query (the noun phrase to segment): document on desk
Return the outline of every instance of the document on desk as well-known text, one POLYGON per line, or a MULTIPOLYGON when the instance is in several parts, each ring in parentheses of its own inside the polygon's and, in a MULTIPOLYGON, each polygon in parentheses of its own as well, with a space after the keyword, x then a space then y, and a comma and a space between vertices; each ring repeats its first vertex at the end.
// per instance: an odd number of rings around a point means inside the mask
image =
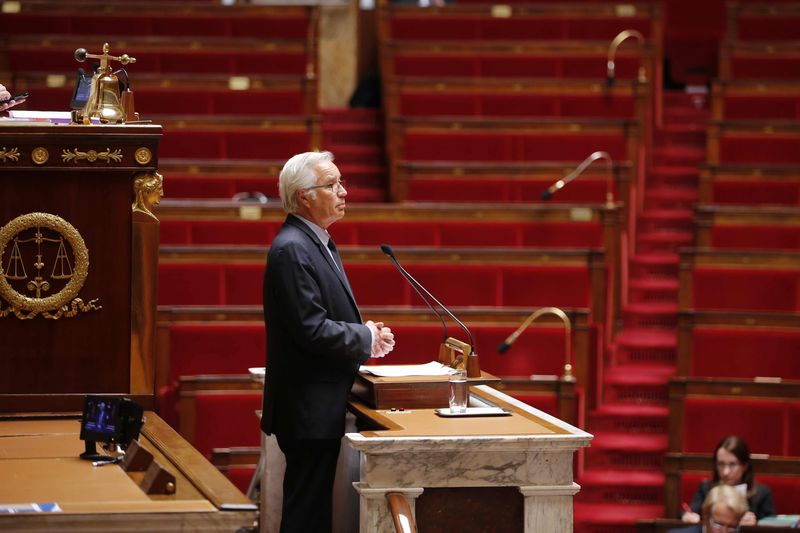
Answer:
POLYGON ((360 367, 360 372, 369 373, 381 377, 396 377, 419 376, 446 376, 453 373, 453 369, 438 362, 433 361, 425 364, 415 365, 379 365, 371 366, 365 365, 360 367))

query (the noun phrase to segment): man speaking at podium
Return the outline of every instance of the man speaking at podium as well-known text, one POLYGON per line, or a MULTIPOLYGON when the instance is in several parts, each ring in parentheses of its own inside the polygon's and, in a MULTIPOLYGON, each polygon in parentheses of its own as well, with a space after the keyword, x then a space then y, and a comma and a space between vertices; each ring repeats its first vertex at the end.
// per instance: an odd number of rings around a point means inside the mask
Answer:
POLYGON ((267 434, 274 434, 286 460, 286 471, 284 476, 281 533, 321 533, 330 532, 333 484, 344 427, 347 398, 359 366, 371 357, 383 357, 394 348, 393 333, 381 323, 363 323, 338 253, 326 229, 344 216, 346 191, 343 180, 330 152, 308 152, 293 156, 286 162, 279 176, 279 190, 283 208, 289 214, 269 250, 263 290, 263 300, 267 342, 267 357, 262 429, 267 434))

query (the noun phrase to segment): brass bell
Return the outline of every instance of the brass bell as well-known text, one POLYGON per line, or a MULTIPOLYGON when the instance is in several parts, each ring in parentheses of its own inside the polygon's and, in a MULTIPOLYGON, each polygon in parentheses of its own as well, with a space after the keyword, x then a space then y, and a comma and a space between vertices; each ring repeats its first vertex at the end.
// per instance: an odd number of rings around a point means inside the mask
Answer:
POLYGON ((120 124, 125 122, 127 118, 126 110, 122 102, 119 86, 119 80, 109 65, 110 60, 118 61, 122 64, 135 63, 136 59, 125 54, 118 57, 109 55, 109 43, 103 43, 103 53, 99 55, 89 54, 83 47, 76 50, 74 56, 77 61, 82 62, 88 58, 99 59, 101 64, 92 78, 89 97, 84 107, 72 118, 76 122, 80 122, 84 124, 90 124, 92 118, 97 117, 102 124, 115 123, 120 124))

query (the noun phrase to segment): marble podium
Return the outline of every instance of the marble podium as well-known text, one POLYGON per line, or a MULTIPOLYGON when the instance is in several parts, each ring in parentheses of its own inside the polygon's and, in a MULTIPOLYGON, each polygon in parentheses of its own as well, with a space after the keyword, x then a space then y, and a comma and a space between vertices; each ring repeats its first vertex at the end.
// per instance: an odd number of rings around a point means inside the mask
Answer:
MULTIPOLYGON (((406 497, 415 513, 418 527, 426 531, 484 531, 488 522, 499 531, 570 533, 573 527, 572 498, 580 488, 573 480, 573 457, 578 448, 588 447, 593 436, 486 385, 470 388, 470 406, 499 406, 511 412, 510 416, 463 418, 444 418, 437 416, 434 409, 376 410, 354 398, 349 405, 353 414, 348 419, 348 430, 343 443, 334 498, 334 532, 339 533, 394 533, 386 497, 387 492, 400 492, 406 497)), ((266 470, 262 482, 262 532, 277 532, 279 528, 283 458, 273 437, 265 437, 266 470)))

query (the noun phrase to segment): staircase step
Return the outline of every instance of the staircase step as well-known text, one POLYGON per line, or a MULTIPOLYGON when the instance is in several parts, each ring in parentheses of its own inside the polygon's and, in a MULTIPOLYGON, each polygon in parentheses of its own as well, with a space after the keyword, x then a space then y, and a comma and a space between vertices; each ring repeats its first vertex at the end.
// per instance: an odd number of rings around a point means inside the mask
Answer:
POLYGON ((383 114, 380 109, 370 108, 328 108, 320 110, 320 115, 324 126, 336 124, 371 124, 380 125, 383 121, 383 114))
POLYGON ((387 202, 387 193, 385 187, 352 187, 348 186, 347 191, 348 189, 347 202, 372 203, 387 202))
MULTIPOLYGON (((660 361, 666 358, 660 355, 655 358, 654 353, 659 354, 654 350, 650 350, 645 353, 641 351, 628 357, 634 364, 627 364, 612 367, 606 370, 603 382, 603 400, 609 402, 642 405, 666 405, 669 395, 669 378, 675 375, 675 366, 660 361)), ((614 354, 617 361, 626 359, 623 352, 614 354)), ((675 357, 673 349, 671 353, 673 362, 675 357)))
POLYGON ((625 433, 612 433, 599 433, 595 435, 592 441, 592 447, 597 449, 610 450, 614 450, 656 452, 663 452, 667 451, 668 439, 667 435, 632 435, 625 433))
POLYGON ((706 151, 705 147, 678 146, 670 146, 668 147, 656 147, 653 151, 653 160, 655 165, 665 164, 688 165, 697 165, 705 161, 706 157, 706 151))
POLYGON ((382 146, 384 141, 383 127, 379 124, 368 123, 364 124, 358 123, 346 123, 344 124, 325 124, 323 127, 323 142, 325 146, 333 144, 366 144, 382 146))
POLYGON ((346 165, 357 164, 382 166, 384 163, 383 147, 379 145, 355 145, 344 144, 340 145, 332 145, 325 147, 335 154, 337 167, 340 164, 346 165))
POLYGON ((696 164, 689 165, 675 164, 660 164, 653 167, 650 172, 648 178, 648 184, 651 186, 679 186, 690 187, 696 190, 699 179, 699 170, 696 164))
POLYGON ((677 302, 658 302, 636 303, 632 302, 624 306, 623 311, 624 329, 633 328, 673 328, 677 326, 678 310, 677 302))
POLYGON ((640 348, 668 348, 675 349, 677 346, 677 334, 674 330, 649 328, 625 328, 616 336, 615 341, 616 346, 620 346, 640 348))
POLYGON ((679 263, 679 257, 677 253, 661 252, 656 253, 640 253, 630 258, 630 273, 632 277, 677 278, 679 263))
POLYGON ((665 252, 676 252, 681 247, 693 246, 695 239, 694 233, 690 231, 648 231, 644 230, 637 235, 637 249, 642 253, 665 252))
POLYGON ((625 365, 617 366, 607 369, 604 378, 607 383, 625 385, 639 384, 648 385, 665 385, 675 373, 675 369, 674 365, 657 364, 627 364, 625 365))
POLYGON ((634 278, 629 283, 629 298, 631 303, 662 302, 677 302, 678 284, 677 279, 659 278, 634 278))
POLYGON ((585 451, 585 471, 596 469, 615 469, 623 472, 649 470, 656 472, 663 472, 663 456, 667 449, 667 434, 596 433, 592 442, 591 447, 585 451))
POLYGON ((589 414, 589 428, 592 433, 609 432, 648 433, 665 434, 668 429, 668 407, 661 405, 636 405, 620 403, 607 403, 600 406, 589 414))
MULTIPOLYGON (((651 187, 647 192, 647 196, 651 196, 659 198, 681 200, 689 202, 690 201, 696 201, 698 198, 698 191, 693 187, 685 187, 675 186, 663 187, 651 187)), ((697 170, 689 168, 688 173, 695 175, 697 174, 697 170)))
POLYGON ((591 469, 583 472, 578 481, 581 486, 581 503, 614 503, 637 504, 657 504, 663 501, 664 473, 648 470, 637 470, 621 471, 610 469, 591 469))
POLYGON ((637 227, 639 231, 694 231, 694 215, 693 211, 686 209, 654 209, 645 211, 638 216, 637 227))
POLYGON ((579 501, 580 491, 576 496, 576 501, 574 505, 574 533, 633 533, 637 532, 635 521, 642 519, 653 519, 662 517, 664 510, 663 505, 604 504, 600 503, 583 503, 579 501))
POLYGON ((655 209, 653 210, 647 211, 641 214, 640 217, 645 220, 691 220, 694 215, 693 211, 688 209, 655 209))
POLYGON ((348 193, 353 186, 378 186, 385 187, 388 179, 387 171, 383 166, 375 165, 369 165, 347 164, 345 163, 338 165, 343 178, 347 182, 348 193))
POLYGON ((690 146, 698 148, 705 148, 706 140, 706 124, 703 122, 677 122, 679 123, 667 124, 658 129, 655 134, 655 144, 660 147, 671 146, 690 146))
POLYGON ((698 193, 696 187, 665 186, 661 185, 649 189, 646 193, 645 198, 645 204, 646 208, 662 209, 671 209, 676 208, 683 209, 692 208, 698 199, 698 193))

